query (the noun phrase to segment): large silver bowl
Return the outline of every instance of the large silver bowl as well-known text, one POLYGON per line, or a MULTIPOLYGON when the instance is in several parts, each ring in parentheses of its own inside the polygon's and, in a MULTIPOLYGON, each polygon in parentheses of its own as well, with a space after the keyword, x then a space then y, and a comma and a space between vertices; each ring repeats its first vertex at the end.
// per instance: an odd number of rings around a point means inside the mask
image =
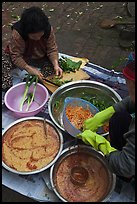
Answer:
MULTIPOLYGON (((120 95, 118 93, 108 86, 102 83, 94 81, 88 80, 79 80, 81 81, 70 82, 59 87, 51 96, 48 104, 49 114, 52 120, 58 128, 59 128, 64 131, 65 131, 62 120, 64 101, 66 97, 75 97, 82 98, 86 96, 91 97, 98 97, 105 101, 105 102, 107 105, 108 106, 118 102, 122 99, 120 95)), ((103 135, 107 135, 109 133, 107 133, 103 135)))
MULTIPOLYGON (((91 146, 85 145, 78 145, 80 146, 74 145, 75 146, 71 146, 63 150, 61 154, 55 164, 54 163, 50 169, 50 179, 52 188, 57 196, 62 200, 62 201, 67 202, 69 201, 64 197, 62 195, 60 191, 57 186, 56 179, 57 181, 57 174, 58 168, 62 162, 66 160, 69 156, 76 154, 78 154, 78 152, 82 153, 86 153, 90 155, 93 158, 98 161, 105 171, 107 175, 107 187, 103 196, 101 195, 102 196, 98 198, 98 202, 107 202, 115 188, 116 182, 116 175, 110 171, 103 154, 102 153, 97 151, 93 148, 91 146)), ((69 184, 65 186, 66 188, 66 190, 70 190, 71 193, 71 190, 69 184)), ((67 167, 69 168, 69 164, 67 167)), ((96 181, 99 182, 101 181, 96 181)), ((69 172, 68 170, 67 172, 69 172)), ((74 191, 73 193, 75 193, 74 191)), ((95 173, 96 175, 96 172, 95 173)))
MULTIPOLYGON (((54 128, 54 129, 57 133, 59 138, 60 146, 58 151, 54 159, 48 164, 43 167, 43 168, 35 170, 29 171, 19 171, 14 169, 10 167, 3 161, 2 162, 2 166, 9 171, 17 174, 23 175, 27 175, 39 173, 47 169, 53 165, 56 161, 61 153, 63 148, 63 136, 62 134, 54 124, 50 120, 46 119, 46 123, 47 123, 54 128)), ((4 138, 4 136, 7 131, 15 125, 23 121, 36 120, 38 120, 43 121, 44 119, 40 117, 36 117, 32 116, 34 117, 28 117, 19 119, 13 122, 9 125, 7 127, 4 131, 2 135, 3 135, 4 138)))

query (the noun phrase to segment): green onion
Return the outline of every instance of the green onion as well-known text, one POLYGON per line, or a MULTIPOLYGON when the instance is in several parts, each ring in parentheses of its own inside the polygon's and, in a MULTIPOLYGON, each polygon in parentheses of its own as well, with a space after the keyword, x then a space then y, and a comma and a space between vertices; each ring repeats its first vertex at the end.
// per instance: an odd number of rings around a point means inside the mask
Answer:
MULTIPOLYGON (((28 92, 29 88, 34 81, 36 80, 35 87, 38 81, 38 77, 34 76, 36 75, 31 75, 29 73, 26 79, 25 91, 24 92, 20 105, 20 111, 22 111, 24 103, 25 103, 26 99, 27 99, 29 105, 31 103, 30 96, 27 97, 28 92), (29 97, 29 102, 28 100, 29 97)), ((35 93, 33 90, 34 94, 35 94, 35 93)), ((33 98, 34 100, 34 95, 33 98)))
POLYGON ((28 83, 30 78, 30 77, 29 73, 26 79, 25 91, 22 98, 20 105, 20 111, 22 111, 23 105, 26 99, 29 87, 28 83))
POLYGON ((28 103, 26 111, 28 111, 34 99, 35 94, 36 90, 36 87, 38 82, 38 78, 39 77, 35 76, 35 81, 36 79, 34 86, 33 93, 30 93, 28 100, 28 103))
POLYGON ((33 93, 29 93, 28 95, 27 102, 27 106, 26 111, 28 111, 31 101, 33 93))

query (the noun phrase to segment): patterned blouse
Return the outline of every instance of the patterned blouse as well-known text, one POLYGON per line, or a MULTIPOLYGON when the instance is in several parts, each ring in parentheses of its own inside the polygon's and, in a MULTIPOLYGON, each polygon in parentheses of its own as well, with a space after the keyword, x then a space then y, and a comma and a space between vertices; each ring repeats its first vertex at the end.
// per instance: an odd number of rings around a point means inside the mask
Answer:
POLYGON ((57 46, 54 31, 52 26, 51 28, 51 32, 48 39, 47 39, 43 36, 42 35, 41 39, 36 41, 31 39, 27 39, 26 42, 22 37, 17 31, 18 30, 13 29, 12 34, 11 40, 9 44, 9 50, 11 58, 12 63, 18 67, 24 69, 28 63, 31 59, 36 62, 44 60, 45 57, 48 57, 49 59, 56 58, 58 61, 58 50, 57 46))

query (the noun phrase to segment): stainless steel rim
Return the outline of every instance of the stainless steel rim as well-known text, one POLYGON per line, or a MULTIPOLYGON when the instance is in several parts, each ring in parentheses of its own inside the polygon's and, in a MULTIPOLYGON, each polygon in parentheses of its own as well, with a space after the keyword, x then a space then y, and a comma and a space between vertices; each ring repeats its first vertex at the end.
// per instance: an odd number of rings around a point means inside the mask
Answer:
MULTIPOLYGON (((46 119, 46 122, 52 125, 56 130, 59 136, 60 140, 60 147, 58 152, 55 158, 46 166, 38 170, 33 171, 29 172, 23 172, 15 170, 9 167, 2 161, 2 166, 9 171, 17 174, 23 175, 27 175, 39 173, 47 169, 53 165, 56 161, 61 153, 63 148, 63 136, 62 134, 57 128, 50 120, 46 119)), ((22 118, 17 120, 12 123, 3 131, 2 135, 3 137, 5 133, 9 128, 18 123, 26 120, 44 120, 44 118, 38 117, 25 117, 27 118, 22 118)))
MULTIPOLYGON (((53 190, 55 193, 59 198, 60 199, 65 202, 69 202, 61 196, 57 190, 55 185, 54 184, 53 177, 54 169, 58 163, 58 160, 67 152, 69 152, 69 150, 72 150, 78 147, 78 145, 73 145, 73 146, 65 148, 61 153, 60 156, 54 165, 51 166, 50 171, 50 178, 51 186, 53 190)), ((108 200, 112 193, 115 187, 116 183, 116 176, 115 174, 110 172, 112 175, 112 185, 110 190, 108 194, 101 202, 106 202, 108 200)), ((92 150, 98 154, 99 155, 103 157, 105 156, 101 153, 103 152, 100 152, 94 149, 93 147, 85 145, 79 145, 83 148, 87 148, 92 150)))
MULTIPOLYGON (((62 131, 66 131, 65 130, 62 126, 57 123, 52 114, 51 105, 51 104, 53 100, 55 95, 57 95, 58 92, 62 89, 71 85, 76 84, 82 83, 95 84, 99 85, 106 88, 112 92, 117 98, 119 101, 122 100, 121 96, 115 91, 110 87, 100 82, 93 81, 87 80, 80 80, 78 81, 72 82, 68 82, 68 83, 63 85, 57 89, 55 91, 51 96, 49 100, 48 107, 49 114, 52 120, 58 128, 62 130, 62 131)), ((107 133, 101 135, 105 136, 109 134, 108 133, 106 134, 107 133)))

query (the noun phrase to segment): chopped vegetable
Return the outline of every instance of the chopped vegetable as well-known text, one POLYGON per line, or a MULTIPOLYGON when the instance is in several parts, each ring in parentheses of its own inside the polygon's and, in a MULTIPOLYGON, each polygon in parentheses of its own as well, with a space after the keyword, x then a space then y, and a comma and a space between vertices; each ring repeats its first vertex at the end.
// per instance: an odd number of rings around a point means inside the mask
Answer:
POLYGON ((57 85, 60 86, 64 84, 72 81, 73 79, 72 78, 69 80, 62 80, 57 76, 54 77, 50 80, 57 85))
POLYGON ((73 126, 80 130, 82 130, 84 121, 89 118, 93 117, 93 115, 89 109, 87 109, 89 108, 85 109, 81 106, 74 106, 76 107, 69 105, 66 108, 66 115, 73 126))
POLYGON ((99 109, 99 111, 101 111, 105 109, 111 105, 113 104, 110 104, 108 101, 108 103, 103 100, 102 98, 94 96, 92 97, 84 96, 81 98, 91 103, 99 109))
MULTIPOLYGON (((97 97, 96 95, 92 97, 86 96, 84 96, 81 98, 91 103, 98 108, 99 111, 101 111, 107 108, 111 105, 112 105, 112 102, 107 102, 100 97, 97 97)), ((101 133, 105 133, 109 132, 109 122, 106 122, 102 127, 102 132, 99 133, 103 134, 101 133)))

